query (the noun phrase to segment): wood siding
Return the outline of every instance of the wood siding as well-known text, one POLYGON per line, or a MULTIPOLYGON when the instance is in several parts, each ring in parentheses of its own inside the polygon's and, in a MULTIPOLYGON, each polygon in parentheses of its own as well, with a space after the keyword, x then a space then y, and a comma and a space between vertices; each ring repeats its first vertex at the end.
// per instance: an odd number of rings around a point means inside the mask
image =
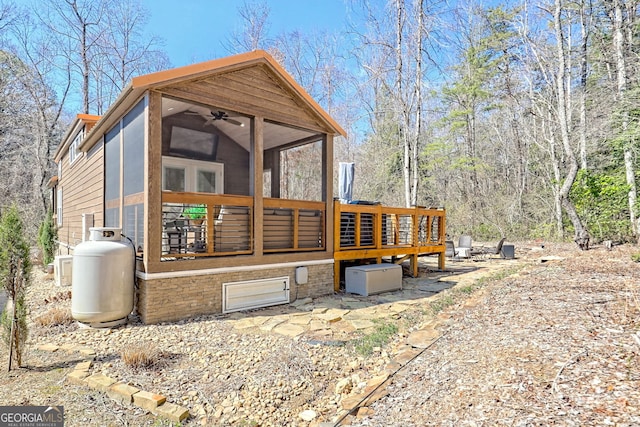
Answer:
MULTIPOLYGON (((73 247, 82 242, 82 214, 89 213, 94 214, 94 226, 98 227, 103 225, 103 195, 104 191, 103 172, 103 145, 98 148, 94 147, 89 153, 85 153, 70 166, 68 152, 61 157, 62 167, 62 174, 57 187, 63 191, 63 218, 62 225, 57 232, 59 241, 73 247)), ((61 246, 60 251, 66 253, 65 249, 61 246)))
POLYGON ((191 100, 207 105, 214 105, 235 110, 240 113, 256 116, 262 116, 266 119, 294 125, 317 131, 326 131, 319 118, 292 93, 271 73, 266 70, 264 66, 257 66, 202 79, 160 89, 163 93, 177 98, 191 100))

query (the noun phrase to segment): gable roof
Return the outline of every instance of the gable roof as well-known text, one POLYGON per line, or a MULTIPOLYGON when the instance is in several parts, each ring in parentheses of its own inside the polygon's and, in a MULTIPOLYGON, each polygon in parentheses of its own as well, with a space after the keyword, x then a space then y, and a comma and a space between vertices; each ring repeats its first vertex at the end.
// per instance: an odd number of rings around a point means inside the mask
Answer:
POLYGON ((113 125, 148 90, 157 89, 204 78, 210 76, 256 66, 264 66, 272 73, 305 105, 323 122, 327 129, 336 134, 346 136, 346 132, 339 125, 265 50, 257 50, 240 54, 144 75, 133 78, 130 84, 124 89, 116 100, 94 127, 80 147, 84 152, 97 142, 100 136, 110 129, 113 125))

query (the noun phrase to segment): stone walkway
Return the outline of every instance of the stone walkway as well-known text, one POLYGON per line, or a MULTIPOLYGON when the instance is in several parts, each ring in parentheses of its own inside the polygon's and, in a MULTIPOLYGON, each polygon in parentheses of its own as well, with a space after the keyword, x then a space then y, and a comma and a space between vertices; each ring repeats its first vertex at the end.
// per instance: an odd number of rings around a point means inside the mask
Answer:
POLYGON ((242 330, 254 328, 290 337, 296 337, 303 334, 324 340, 339 339, 342 335, 358 330, 366 332, 375 327, 374 320, 389 318, 413 307, 427 306, 430 302, 429 298, 446 289, 473 284, 480 277, 515 264, 517 262, 496 259, 488 262, 477 263, 473 262, 456 263, 445 272, 431 272, 425 277, 412 278, 404 277, 402 290, 369 296, 362 296, 350 294, 340 294, 317 298, 303 298, 286 305, 257 310, 252 312, 241 312, 229 314, 228 320, 237 330, 242 330))

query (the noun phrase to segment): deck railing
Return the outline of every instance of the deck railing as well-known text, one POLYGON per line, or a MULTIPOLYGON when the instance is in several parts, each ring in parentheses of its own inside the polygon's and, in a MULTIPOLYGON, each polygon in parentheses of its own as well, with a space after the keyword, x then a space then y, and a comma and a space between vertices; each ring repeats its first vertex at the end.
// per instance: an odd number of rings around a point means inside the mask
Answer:
POLYGON ((418 255, 437 254, 439 258, 439 268, 444 269, 445 237, 445 209, 417 207, 407 208, 388 207, 380 205, 354 204, 343 204, 336 200, 334 204, 334 216, 336 223, 334 230, 334 289, 338 292, 341 273, 340 262, 368 259, 373 259, 380 264, 383 257, 390 257, 399 264, 409 258, 414 276, 418 274, 418 255))
POLYGON ((253 253, 253 197, 198 193, 172 192, 162 192, 162 260, 186 258, 228 255, 249 254, 253 253))
MULTIPOLYGON (((250 254, 254 252, 254 204, 253 197, 197 193, 173 192, 162 192, 162 260, 186 258, 250 254), (199 211, 203 211, 202 218, 197 218, 199 211)), ((279 199, 264 199, 263 220, 263 253, 320 251, 325 249, 325 226, 326 206, 324 202, 314 202, 279 199)))
MULTIPOLYGON (((322 202, 267 198, 263 199, 263 226, 261 230, 254 230, 254 197, 200 193, 162 192, 162 260, 218 256, 254 254, 254 232, 262 233, 263 253, 305 252, 326 250, 326 204, 322 202), (200 219, 197 211, 203 212, 200 219)), ((335 261, 373 258, 380 262, 383 257, 390 256, 401 261, 410 257, 415 272, 417 256, 424 254, 441 254, 441 264, 444 269, 445 233, 445 210, 441 209, 417 207, 409 208, 388 207, 380 205, 344 204, 334 201, 334 257, 335 261)))
POLYGON ((389 207, 377 205, 343 204, 336 201, 334 206, 335 219, 339 218, 340 226, 335 228, 335 251, 345 251, 379 249, 419 247, 425 247, 445 244, 445 211, 441 209, 416 207, 408 208, 389 207))
POLYGON ((325 202, 301 201, 284 199, 266 198, 263 202, 264 207, 263 214, 263 240, 265 253, 279 252, 325 250, 325 202))

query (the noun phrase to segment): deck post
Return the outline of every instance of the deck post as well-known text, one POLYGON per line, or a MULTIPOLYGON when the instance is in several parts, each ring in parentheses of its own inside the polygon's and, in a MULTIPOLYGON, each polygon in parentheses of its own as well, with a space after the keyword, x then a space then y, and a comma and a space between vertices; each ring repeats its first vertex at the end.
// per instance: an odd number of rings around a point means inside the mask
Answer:
POLYGON ((334 291, 339 293, 340 287, 340 260, 337 260, 335 255, 340 251, 340 237, 341 217, 340 200, 333 198, 333 232, 334 260, 334 291))

